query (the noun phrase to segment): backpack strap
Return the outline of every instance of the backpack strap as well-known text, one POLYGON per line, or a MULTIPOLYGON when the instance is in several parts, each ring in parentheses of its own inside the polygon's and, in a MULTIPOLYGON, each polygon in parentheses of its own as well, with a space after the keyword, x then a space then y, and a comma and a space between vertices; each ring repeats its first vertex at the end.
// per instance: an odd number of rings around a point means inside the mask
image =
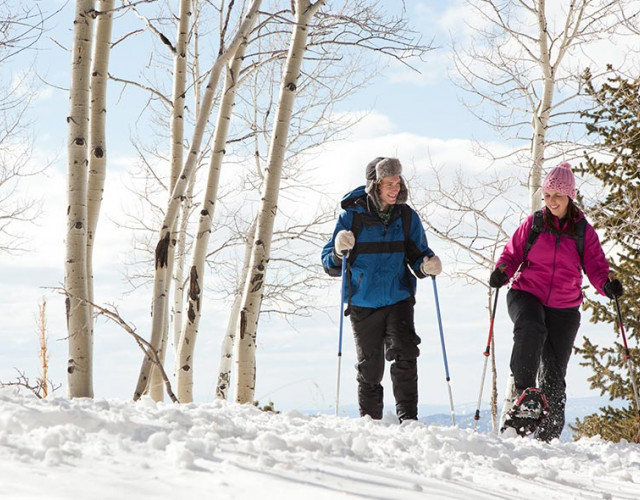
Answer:
POLYGON ((352 218, 351 231, 353 233, 356 244, 349 252, 347 260, 346 271, 345 269, 348 289, 347 300, 347 306, 343 313, 345 317, 350 315, 352 290, 351 283, 351 268, 357 256, 357 238, 362 228, 362 214, 356 211, 355 211, 352 218))
POLYGON ((362 228, 363 221, 362 220, 362 214, 357 211, 353 213, 351 229, 350 229, 354 236, 354 241, 356 241, 356 245, 349 253, 347 263, 349 268, 353 263, 357 255, 357 239, 360 232, 362 228))
POLYGON ((542 210, 537 210, 534 214, 532 225, 529 232, 524 251, 523 256, 523 262, 525 261, 530 250, 533 245, 544 228, 543 219, 543 214, 542 210))
POLYGON ((580 256, 582 267, 584 268, 583 256, 584 252, 585 235, 587 223, 587 219, 583 217, 583 218, 579 220, 576 226, 576 245, 578 252, 580 256))
POLYGON ((400 206, 402 223, 403 227, 404 234, 405 248, 405 255, 409 242, 409 238, 411 226, 411 222, 412 214, 409 206, 405 204, 401 204, 400 206))
POLYGON ((412 297, 415 296, 415 291, 412 284, 409 260, 407 256, 409 251, 411 222, 412 214, 409 206, 405 204, 400 204, 401 214, 404 236, 404 263, 406 278, 409 285, 412 297))

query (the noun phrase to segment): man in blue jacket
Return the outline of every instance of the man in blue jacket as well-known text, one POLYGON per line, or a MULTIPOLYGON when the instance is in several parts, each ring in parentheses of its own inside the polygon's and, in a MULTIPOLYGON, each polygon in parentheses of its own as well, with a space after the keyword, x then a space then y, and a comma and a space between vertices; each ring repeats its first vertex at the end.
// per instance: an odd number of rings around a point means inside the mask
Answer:
POLYGON ((323 248, 322 259, 324 270, 332 276, 340 276, 343 253, 348 255, 347 276, 343 281, 349 306, 345 313, 350 315, 356 348, 357 360, 358 402, 361 416, 369 415, 372 419, 381 419, 383 414, 383 388, 381 384, 384 373, 385 359, 392 362, 390 371, 396 405, 396 412, 400 421, 417 419, 418 389, 417 361, 420 339, 415 331, 414 313, 416 278, 438 275, 442 269, 440 260, 429 247, 419 215, 407 205, 408 189, 401 175, 402 167, 398 159, 378 157, 366 166, 366 184, 345 195, 341 203, 343 210, 338 219, 332 238, 323 248))

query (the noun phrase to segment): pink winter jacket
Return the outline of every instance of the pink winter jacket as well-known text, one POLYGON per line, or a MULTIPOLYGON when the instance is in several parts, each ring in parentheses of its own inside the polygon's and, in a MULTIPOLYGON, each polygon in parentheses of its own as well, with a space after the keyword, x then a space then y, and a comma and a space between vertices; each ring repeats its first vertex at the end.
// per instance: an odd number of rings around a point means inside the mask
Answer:
MULTIPOLYGON (((553 234, 541 232, 530 250, 526 261, 512 283, 512 288, 530 293, 537 297, 545 306, 553 308, 565 308, 576 307, 582 303, 582 269, 580 257, 574 239, 567 237, 558 237, 553 234)), ((596 233, 591 224, 586 224, 583 256, 584 270, 589 280, 599 293, 604 295, 603 287, 608 278, 609 266, 596 233)), ((533 222, 533 215, 530 215, 517 229, 506 246, 495 266, 506 265, 504 271, 508 277, 512 277, 522 262, 527 239, 533 222)), ((581 212, 576 220, 585 217, 581 212)))

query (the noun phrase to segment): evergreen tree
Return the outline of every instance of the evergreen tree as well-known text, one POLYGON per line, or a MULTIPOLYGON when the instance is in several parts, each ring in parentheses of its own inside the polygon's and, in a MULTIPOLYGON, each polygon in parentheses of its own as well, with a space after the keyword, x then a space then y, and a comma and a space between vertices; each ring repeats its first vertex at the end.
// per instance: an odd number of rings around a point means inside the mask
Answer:
POLYGON ((610 400, 623 403, 599 409, 599 413, 588 416, 571 426, 577 437, 599 435, 604 439, 616 442, 622 439, 640 443, 638 411, 631 377, 637 377, 640 366, 640 180, 640 80, 629 80, 610 69, 610 76, 597 88, 589 71, 584 76, 586 93, 594 100, 594 108, 581 114, 586 120, 588 134, 594 136, 600 153, 596 155, 585 154, 585 162, 576 170, 599 179, 607 191, 605 199, 586 209, 595 227, 601 231, 603 244, 614 244, 615 256, 611 265, 625 288, 624 296, 618 300, 631 358, 627 359, 614 301, 585 300, 585 308, 591 312, 591 322, 608 322, 614 325, 615 336, 607 337, 600 346, 585 338, 582 348, 575 349, 583 358, 581 365, 591 367, 593 374, 589 379, 592 389, 599 389, 602 396, 607 393, 610 400))

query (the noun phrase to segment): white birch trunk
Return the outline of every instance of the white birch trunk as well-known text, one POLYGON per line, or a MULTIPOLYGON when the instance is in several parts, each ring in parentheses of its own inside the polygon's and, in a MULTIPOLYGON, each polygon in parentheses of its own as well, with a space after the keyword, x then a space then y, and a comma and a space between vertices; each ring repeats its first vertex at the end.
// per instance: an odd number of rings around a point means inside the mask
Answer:
MULTIPOLYGON (((181 213, 179 222, 175 221, 178 228, 175 232, 175 244, 171 248, 172 252, 169 261, 169 268, 166 275, 172 276, 173 285, 173 321, 168 313, 165 322, 164 331, 159 358, 164 365, 169 333, 171 329, 173 340, 175 358, 177 361, 183 320, 183 305, 185 282, 184 274, 186 245, 186 236, 190 213, 192 209, 192 200, 195 183, 195 174, 190 179, 184 199, 180 209, 181 213)), ((151 383, 153 390, 150 394, 154 401, 162 400, 164 392, 164 383, 158 370, 154 367, 152 374, 152 379, 151 383)), ((177 395, 178 401, 182 400, 177 395)), ((166 296, 169 297, 169 289, 166 296)))
MULTIPOLYGON (((170 198, 156 248, 154 287, 152 301, 152 322, 150 343, 155 349, 159 349, 162 338, 164 318, 166 316, 168 299, 166 291, 170 277, 167 273, 168 267, 169 247, 174 236, 172 232, 182 200, 190 178, 195 169, 200 150, 207 121, 210 115, 213 103, 214 93, 222 70, 228 61, 233 56, 252 26, 257 15, 262 0, 252 0, 245 16, 229 47, 218 56, 210 72, 209 80, 204 94, 193 134, 191 147, 189 153, 170 198)), ((145 354, 134 393, 133 399, 138 400, 146 389, 149 379, 152 360, 145 354)))
MULTIPOLYGON (((216 386, 216 399, 228 400, 229 390, 231 384, 233 353, 236 346, 236 333, 238 329, 240 313, 242 304, 242 295, 243 289, 238 289, 236 293, 228 321, 227 329, 221 345, 220 360, 218 375, 218 380, 216 386)), ((247 240, 245 246, 245 253, 243 261, 242 274, 239 282, 241 285, 245 283, 247 278, 255 234, 257 220, 254 219, 247 234, 247 240)))
POLYGON ((87 269, 87 191, 90 91, 91 45, 93 22, 94 0, 77 0, 74 24, 74 39, 72 51, 71 83, 70 88, 70 108, 68 120, 68 194, 65 287, 67 291, 68 363, 68 383, 69 397, 93 397, 92 366, 92 350, 93 346, 91 326, 92 320, 88 301, 89 297, 87 269))
POLYGON ((550 49, 548 45, 545 6, 545 0, 539 0, 538 10, 539 48, 539 62, 543 76, 543 87, 542 96, 534 113, 533 122, 532 164, 529 177, 530 208, 532 213, 539 209, 541 205, 541 189, 547 129, 553 101, 553 94, 555 82, 550 55, 550 49))
POLYGON ((186 403, 193 401, 193 357, 200 319, 202 314, 202 295, 204 287, 205 262, 215 209, 219 185, 220 174, 224 157, 231 115, 234 105, 240 71, 246 47, 246 41, 238 49, 232 62, 227 70, 224 89, 215 129, 215 135, 209 169, 208 179, 199 220, 189 277, 189 291, 187 298, 186 317, 178 349, 177 368, 177 392, 179 401, 186 403))
POLYGON ((326 0, 318 0, 313 4, 308 0, 296 0, 295 24, 288 53, 278 101, 278 108, 275 116, 269 151, 261 204, 249 268, 249 275, 245 284, 240 318, 237 362, 236 403, 252 403, 255 394, 256 362, 255 352, 258 322, 274 224, 277 207, 281 176, 293 104, 295 99, 298 80, 308 37, 308 23, 326 0))
MULTIPOLYGON (((184 118, 187 66, 187 41, 191 11, 191 0, 181 0, 179 9, 178 30, 174 58, 173 91, 170 127, 171 131, 170 164, 170 176, 169 191, 173 192, 183 165, 184 149, 184 118)), ((173 227, 171 232, 174 236, 174 241, 170 247, 170 254, 168 258, 169 268, 167 272, 167 276, 173 276, 174 286, 174 304, 181 294, 183 277, 183 267, 179 262, 175 262, 174 258, 182 259, 180 248, 184 248, 184 233, 177 231, 173 227), (171 271, 175 267, 175 274, 171 271)), ((159 371, 153 366, 147 392, 152 399, 157 402, 162 401, 164 396, 164 382, 159 371)), ((158 359, 164 366, 169 331, 172 321, 167 307, 162 328, 162 337, 158 351, 158 359)), ((181 322, 181 306, 173 311, 173 322, 181 322)), ((183 218, 187 217, 189 208, 182 204, 183 218)), ((170 296, 170 282, 168 279, 165 294, 166 298, 170 296)), ((180 296, 180 305, 182 300, 180 296)))
POLYGON ((178 30, 176 42, 176 51, 174 55, 173 92, 173 104, 171 112, 171 170, 170 185, 172 190, 176 183, 183 165, 184 149, 184 119, 185 99, 187 72, 187 42, 191 12, 191 0, 180 0, 178 30))
MULTIPOLYGON (((158 356, 158 362, 164 367, 170 319, 169 315, 170 312, 167 304, 162 311, 162 318, 157 324, 161 332, 159 336, 159 343, 155 346, 158 356)), ((154 364, 150 366, 149 380, 145 392, 150 398, 156 402, 161 402, 164 398, 164 392, 165 386, 160 372, 154 364)), ((164 283, 166 287, 163 294, 167 302, 170 295, 170 286, 175 264, 176 247, 177 241, 174 230, 170 233, 175 236, 170 239, 167 250, 166 265, 165 271, 166 277, 164 283)))
MULTIPOLYGON (((171 119, 171 187, 174 187, 183 164, 184 152, 184 117, 187 69, 187 41, 192 4, 190 0, 181 0, 180 4, 178 33, 174 60, 173 103, 171 119)), ((174 282, 174 298, 173 319, 172 323, 174 348, 177 354, 179 337, 182 326, 182 308, 184 285, 184 265, 185 237, 188 220, 188 209, 183 211, 178 237, 177 254, 179 261, 175 271, 174 282)), ((193 181, 189 189, 192 193, 193 181)))
MULTIPOLYGON (((112 12, 115 0, 97 0, 97 16, 93 49, 90 88, 90 101, 89 165, 88 176, 87 207, 87 264, 88 296, 90 301, 94 303, 93 268, 93 253, 97 228, 103 196, 106 173, 107 150, 106 141, 106 98, 112 26, 112 12)), ((93 319, 93 309, 90 305, 90 315, 93 319)), ((93 320, 90 327, 93 329, 93 320)))
POLYGON ((556 83, 556 72, 568 50, 573 43, 575 35, 581 25, 585 15, 585 11, 587 2, 580 2, 578 6, 572 2, 566 15, 565 34, 560 43, 555 60, 551 59, 551 48, 549 44, 546 10, 546 0, 538 0, 537 5, 538 30, 539 34, 539 63, 543 77, 543 85, 542 94, 533 118, 532 165, 529 180, 530 205, 532 213, 539 209, 542 203, 541 197, 542 175, 545 153, 548 125, 553 105, 554 91, 556 83))
POLYGON ((184 269, 187 255, 186 238, 189 222, 189 216, 193 207, 193 192, 195 185, 195 176, 192 176, 192 181, 189 185, 188 190, 182 210, 178 232, 176 254, 176 269, 174 274, 173 320, 171 323, 174 349, 177 359, 183 324, 183 310, 184 294, 186 282, 184 269))

